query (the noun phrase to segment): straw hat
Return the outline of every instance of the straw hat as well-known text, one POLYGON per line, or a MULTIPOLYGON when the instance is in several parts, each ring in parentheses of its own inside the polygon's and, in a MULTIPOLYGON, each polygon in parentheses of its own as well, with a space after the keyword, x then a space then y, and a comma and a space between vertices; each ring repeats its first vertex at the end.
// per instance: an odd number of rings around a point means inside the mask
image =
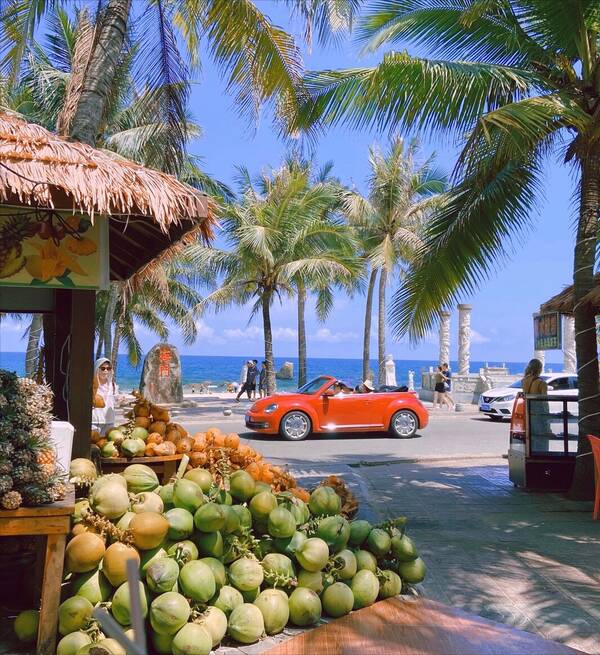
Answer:
POLYGON ((363 385, 368 389, 373 392, 375 388, 372 381, 369 379, 367 379, 363 381, 363 385))

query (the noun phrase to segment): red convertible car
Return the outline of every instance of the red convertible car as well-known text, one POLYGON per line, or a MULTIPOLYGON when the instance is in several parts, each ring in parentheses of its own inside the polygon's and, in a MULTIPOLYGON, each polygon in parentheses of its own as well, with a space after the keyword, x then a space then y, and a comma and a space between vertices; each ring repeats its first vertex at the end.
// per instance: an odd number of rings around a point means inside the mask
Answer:
POLYGON ((246 427, 263 434, 278 434, 290 441, 302 440, 312 433, 343 432, 374 432, 389 431, 394 437, 409 438, 428 424, 428 412, 414 392, 377 391, 369 393, 352 393, 332 376, 320 376, 309 382, 295 392, 278 394, 264 398, 254 403, 245 416, 246 427))

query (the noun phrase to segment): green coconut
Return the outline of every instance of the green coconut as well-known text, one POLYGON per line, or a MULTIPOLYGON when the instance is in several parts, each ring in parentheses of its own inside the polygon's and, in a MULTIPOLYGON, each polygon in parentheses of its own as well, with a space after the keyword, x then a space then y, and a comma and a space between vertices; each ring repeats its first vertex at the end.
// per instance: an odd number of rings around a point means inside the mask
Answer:
POLYGON ((125 531, 128 530, 130 522, 135 515, 134 511, 128 511, 117 521, 116 525, 117 529, 125 531))
POLYGON ((127 483, 125 479, 121 474, 112 473, 110 474, 106 474, 101 476, 95 480, 90 490, 90 495, 93 495, 106 484, 115 483, 120 485, 123 489, 127 490, 127 483))
POLYGON ((303 568, 309 571, 321 571, 325 566, 329 558, 329 549, 326 542, 319 538, 314 537, 306 540, 296 549, 296 559, 303 568))
POLYGON ((156 491, 159 495, 163 501, 164 506, 166 510, 170 509, 174 507, 173 502, 173 495, 174 483, 171 482, 158 488, 156 491))
POLYGON ((86 632, 80 631, 76 631, 68 634, 60 639, 57 646, 56 655, 76 655, 81 648, 88 644, 92 643, 92 639, 86 632))
POLYGON ((377 567, 377 560, 375 556, 370 552, 365 550, 359 550, 355 551, 355 555, 357 563, 357 570, 368 570, 375 574, 377 567))
MULTIPOLYGON (((112 599, 111 612, 116 620, 122 625, 131 625, 131 609, 129 583, 125 581, 116 591, 112 599)), ((148 612, 147 597, 147 592, 144 585, 140 580, 139 585, 140 606, 143 618, 145 618, 148 612)))
POLYGON ((286 594, 280 590, 276 589, 267 589, 261 593, 254 602, 261 612, 263 617, 266 634, 271 635, 280 633, 286 627, 290 615, 288 598, 286 594))
POLYGON ((194 540, 201 555, 219 558, 223 557, 224 551, 224 545, 223 538, 220 532, 201 533, 194 533, 194 540))
POLYGON ((258 587, 250 590, 245 590, 240 592, 242 596, 245 603, 253 603, 258 597, 260 594, 262 588, 258 587))
POLYGON ((225 526, 226 520, 226 510, 219 504, 213 502, 209 502, 197 509, 194 515, 194 523, 197 530, 207 533, 219 531, 225 526))
POLYGON ((195 623, 188 623, 181 628, 173 638, 171 647, 173 655, 209 655, 212 649, 212 638, 208 631, 203 627, 195 623))
POLYGON ((327 543, 330 553, 335 553, 345 548, 348 542, 350 531, 350 527, 348 521, 340 515, 324 517, 319 523, 316 535, 327 543))
POLYGON ((188 470, 184 475, 184 479, 190 480, 199 486, 204 493, 208 493, 211 488, 214 484, 214 480, 212 474, 207 469, 199 468, 188 470))
POLYGON ((96 467, 90 459, 84 458, 76 458, 71 461, 69 467, 69 477, 78 479, 83 481, 90 482, 96 480, 98 476, 96 467))
POLYGON ((91 616, 93 609, 92 603, 86 598, 77 595, 66 599, 58 608, 58 630, 61 635, 65 635, 80 630, 85 627, 91 616))
POLYGON ((378 558, 382 558, 390 551, 391 543, 391 538, 388 532, 379 528, 373 528, 369 534, 366 541, 366 548, 378 558))
POLYGON ((164 511, 164 504, 160 495, 154 492, 139 492, 141 493, 134 494, 131 500, 131 508, 134 513, 152 512, 161 513, 164 511))
POLYGON ((188 602, 184 596, 176 592, 166 592, 155 598, 151 603, 149 613, 150 623, 154 631, 160 635, 174 635, 187 623, 191 610, 188 602))
POLYGON ((258 641, 265 632, 265 628, 263 616, 261 611, 256 605, 245 603, 236 607, 230 614, 228 625, 228 635, 233 639, 244 644, 249 644, 258 641))
POLYGON ((402 581, 398 574, 390 570, 382 570, 379 576, 380 587, 379 592, 378 599, 382 600, 400 594, 402 589, 402 581))
POLYGON ((119 452, 117 446, 115 442, 109 441, 102 446, 101 453, 102 457, 108 458, 119 457, 119 452))
MULTIPOLYGON (((127 655, 126 650, 115 639, 109 638, 102 639, 94 644, 84 647, 90 649, 89 651, 90 655, 127 655)), ((81 649, 77 655, 82 655, 81 649)))
POLYGON ((296 550, 306 541, 307 537, 305 533, 296 530, 292 536, 284 539, 274 539, 272 543, 277 551, 290 557, 295 557, 296 550))
MULTIPOLYGON (((261 564, 265 572, 281 578, 288 578, 292 579, 296 577, 296 573, 294 565, 291 559, 285 555, 278 553, 269 553, 262 559, 261 564)), ((269 581, 269 576, 266 577, 269 581)))
POLYGON ((262 584, 264 577, 264 572, 262 566, 255 560, 248 558, 241 558, 231 564, 229 568, 229 578, 232 585, 242 592, 246 591, 250 591, 257 588, 262 584))
POLYGON ((226 614, 221 609, 214 606, 209 606, 198 619, 199 624, 210 634, 212 641, 212 647, 215 648, 221 642, 227 631, 228 621, 226 614))
POLYGON ((239 524, 238 533, 243 530, 252 528, 252 515, 248 507, 240 505, 232 505, 231 510, 235 512, 239 520, 239 524))
POLYGON ((230 477, 230 494, 237 500, 243 502, 249 500, 254 494, 256 485, 255 481, 249 473, 243 470, 237 470, 230 477))
POLYGON ((109 441, 119 445, 125 440, 125 435, 120 429, 114 428, 108 432, 106 436, 109 441))
POLYGON ((352 546, 359 547, 365 542, 372 529, 372 526, 369 521, 363 520, 355 520, 350 523, 350 529, 349 542, 352 546))
POLYGON ((326 486, 319 486, 311 493, 309 501, 309 508, 313 515, 318 516, 335 515, 340 513, 341 509, 341 497, 335 492, 333 488, 326 486))
POLYGON ((398 563, 398 572, 403 581, 412 584, 416 584, 422 582, 426 575, 426 568, 425 564, 421 558, 419 557, 411 561, 398 563))
POLYGON ((194 530, 194 517, 188 510, 181 508, 174 508, 169 510, 165 513, 165 517, 169 523, 169 527, 167 535, 169 539, 176 540, 178 541, 186 539, 191 536, 194 530))
POLYGON ((320 571, 308 571, 300 568, 297 575, 298 586, 299 586, 311 589, 318 594, 321 594, 324 588, 323 579, 323 573, 320 571))
POLYGON ((84 597, 93 605, 107 601, 113 591, 112 586, 102 571, 97 569, 88 572, 75 575, 71 581, 70 590, 71 595, 76 595, 84 597))
POLYGON ((292 496, 290 497, 286 497, 280 502, 280 506, 290 511, 294 517, 297 526, 300 526, 308 522, 310 518, 310 510, 307 504, 298 498, 292 496))
POLYGON ((154 548, 146 550, 140 552, 140 571, 143 577, 145 576, 148 567, 154 560, 169 556, 169 554, 163 544, 162 544, 154 548))
POLYGON ((220 609, 228 616, 235 607, 244 603, 244 599, 240 591, 229 585, 224 585, 213 598, 210 602, 211 604, 220 609))
POLYGON ((199 556, 199 552, 195 543, 190 540, 183 540, 174 543, 168 546, 167 554, 174 559, 180 567, 186 563, 193 560, 197 560, 199 556))
POLYGON ((19 641, 25 643, 35 643, 37 636, 39 621, 39 611, 31 609, 20 612, 15 619, 13 625, 13 629, 19 641))
POLYGON ((146 570, 146 581, 149 589, 153 592, 158 594, 173 590, 174 585, 177 583, 180 571, 177 562, 169 557, 153 560, 146 570))
POLYGON ((395 535, 391 540, 391 551, 394 558, 400 562, 408 562, 416 559, 418 556, 417 550, 412 540, 407 535, 395 535))
POLYGON ((174 483, 172 501, 174 506, 188 511, 193 514, 196 510, 204 504, 205 498, 201 488, 194 482, 188 479, 183 478, 178 480, 174 483))
POLYGON ((149 435, 148 430, 140 426, 136 426, 132 431, 131 433, 131 437, 135 439, 140 439, 144 441, 146 441, 149 435))
MULTIPOLYGON (((96 491, 92 490, 89 498, 92 509, 99 514, 111 520, 119 519, 122 516, 129 510, 130 504, 129 494, 126 487, 116 482, 110 481, 96 488, 96 491)), ((101 478, 94 484, 96 484, 103 478, 101 478)))
POLYGON ((214 557, 204 557, 198 560, 207 565, 211 570, 213 574, 215 581, 217 591, 226 584, 227 580, 227 575, 224 564, 218 559, 214 557))
POLYGON ((199 560, 194 560, 185 564, 181 569, 179 576, 179 582, 181 589, 185 596, 202 603, 205 603, 214 596, 216 589, 216 582, 211 567, 199 560))
POLYGON ((320 620, 322 612, 322 606, 321 601, 317 593, 310 589, 302 587, 297 587, 292 593, 289 598, 290 621, 300 627, 314 625, 320 620))
POLYGON ((225 534, 231 534, 239 532, 240 524, 240 519, 237 512, 233 508, 233 506, 221 505, 222 508, 225 512, 226 520, 221 532, 225 534))
POLYGON ((292 513, 283 507, 276 507, 268 514, 268 523, 267 528, 270 535, 275 538, 289 538, 293 536, 296 530, 296 522, 292 513))
MULTIPOLYGON (((120 448, 121 455, 129 459, 136 457, 142 457, 144 454, 146 446, 145 442, 141 439, 137 438, 127 438, 121 443, 120 448)), ((144 464, 139 466, 145 466, 144 464)))
POLYGON ((174 635, 164 634, 160 634, 154 631, 151 631, 151 641, 154 649, 158 655, 172 655, 172 644, 174 635))
POLYGON ((354 601, 353 591, 347 585, 342 582, 336 582, 325 589, 321 597, 324 611, 333 618, 338 618, 347 614, 353 609, 354 601))
POLYGON ((333 561, 336 563, 336 572, 338 580, 348 580, 353 578, 357 571, 357 560, 355 555, 352 551, 345 549, 336 554, 333 561))
POLYGON ((249 506, 253 519, 267 523, 270 512, 278 506, 277 499, 271 491, 264 491, 254 495, 250 501, 249 506))
POLYGON ((83 518, 83 515, 87 513, 90 508, 89 500, 87 498, 79 500, 75 503, 73 514, 71 516, 73 524, 77 524, 81 522, 83 518))
POLYGON ((354 609, 358 609, 369 606, 375 602, 379 593, 379 582, 375 574, 368 570, 359 570, 350 583, 350 587, 354 596, 354 609))

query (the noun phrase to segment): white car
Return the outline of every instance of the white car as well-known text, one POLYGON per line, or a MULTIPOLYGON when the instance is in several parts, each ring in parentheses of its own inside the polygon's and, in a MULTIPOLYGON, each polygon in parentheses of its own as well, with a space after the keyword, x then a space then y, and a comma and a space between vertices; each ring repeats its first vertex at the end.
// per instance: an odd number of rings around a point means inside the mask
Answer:
MULTIPOLYGON (((479 400, 479 411, 487 415, 493 420, 511 419, 513 404, 517 393, 522 390, 521 379, 508 386, 494 388, 482 393, 479 400)), ((548 384, 548 395, 570 396, 574 398, 578 398, 578 383, 577 376, 572 374, 557 373, 555 374, 542 374, 540 377, 548 384)))

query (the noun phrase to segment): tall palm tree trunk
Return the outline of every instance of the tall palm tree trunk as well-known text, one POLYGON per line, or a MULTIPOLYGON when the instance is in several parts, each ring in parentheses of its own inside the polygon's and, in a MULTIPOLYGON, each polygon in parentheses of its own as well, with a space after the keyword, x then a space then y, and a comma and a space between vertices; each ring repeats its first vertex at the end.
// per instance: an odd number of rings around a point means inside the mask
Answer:
POLYGON ((306 356, 307 358, 306 336, 305 315, 306 293, 306 288, 302 282, 298 282, 297 287, 298 317, 297 316, 298 324, 298 386, 302 386, 306 383, 307 379, 306 356))
POLYGON ((118 298, 118 292, 117 283, 113 282, 110 284, 109 295, 102 330, 102 338, 104 346, 104 356, 109 359, 112 357, 112 330, 118 298))
POLYGON ((102 356, 104 341, 103 331, 104 330, 100 329, 98 339, 96 350, 96 354, 95 358, 96 360, 102 356))
POLYGON ((38 369, 38 364, 40 356, 40 344, 43 326, 43 314, 33 314, 29 328, 25 365, 25 373, 27 378, 35 379, 38 369))
POLYGON ((380 273, 378 301, 378 377, 379 385, 385 384, 385 359, 386 341, 385 337, 386 319, 386 300, 385 296, 387 279, 387 270, 383 266, 380 273))
POLYGON ((115 327, 114 337, 110 359, 112 364, 113 370, 113 379, 117 380, 116 379, 117 375, 118 361, 118 354, 122 332, 120 326, 120 322, 118 322, 115 327))
POLYGON ((597 244, 598 219, 600 208, 600 148, 593 146, 582 161, 580 200, 580 208, 574 257, 574 309, 579 395, 579 439, 574 478, 570 493, 571 498, 584 499, 593 497, 594 469, 590 443, 585 435, 590 434, 600 436, 600 395, 598 354, 595 319, 595 311, 589 303, 583 302, 583 297, 594 287, 594 269, 597 244))
POLYGON ((369 281, 366 300, 363 343, 363 357, 362 376, 363 380, 368 379, 370 372, 370 348, 371 326, 371 322, 374 288, 378 269, 374 268, 371 271, 369 281))
POLYGON ((126 35, 132 0, 109 0, 103 13, 97 36, 88 63, 81 91, 69 130, 72 139, 94 146, 119 61, 126 35))
POLYGON ((262 304, 264 342, 265 360, 267 367, 267 394, 270 395, 275 391, 275 375, 273 351, 272 330, 270 315, 270 305, 272 292, 269 290, 264 290, 261 298, 262 304))

